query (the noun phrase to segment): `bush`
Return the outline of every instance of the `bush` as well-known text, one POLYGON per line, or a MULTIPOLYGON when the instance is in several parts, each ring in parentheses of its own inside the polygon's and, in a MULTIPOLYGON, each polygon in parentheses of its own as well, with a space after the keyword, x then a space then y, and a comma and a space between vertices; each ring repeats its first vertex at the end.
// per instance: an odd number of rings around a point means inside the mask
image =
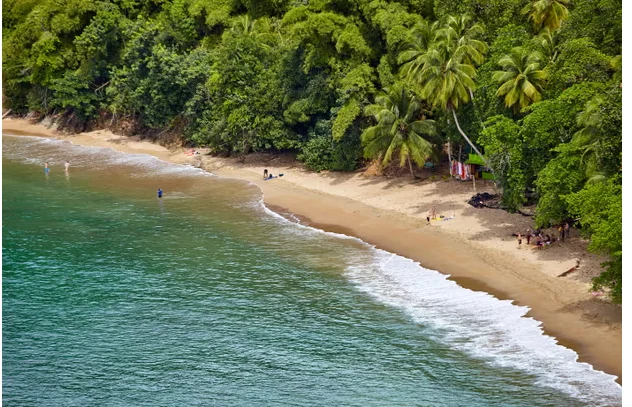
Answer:
POLYGON ((297 159, 305 163, 307 168, 314 171, 321 171, 325 170, 334 171, 352 171, 356 169, 361 156, 361 145, 359 133, 355 128, 351 129, 340 141, 335 141, 331 134, 331 121, 320 120, 316 125, 309 133, 309 138, 308 142, 304 144, 297 159))

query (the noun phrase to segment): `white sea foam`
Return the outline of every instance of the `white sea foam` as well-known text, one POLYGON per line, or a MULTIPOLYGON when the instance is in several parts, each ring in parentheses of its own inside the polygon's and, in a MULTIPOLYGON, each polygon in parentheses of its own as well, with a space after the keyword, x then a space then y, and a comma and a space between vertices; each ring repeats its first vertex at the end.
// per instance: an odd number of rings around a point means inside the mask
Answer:
POLYGON ((517 369, 535 376, 537 385, 553 388, 594 405, 612 406, 621 404, 621 386, 615 382, 616 377, 593 369, 591 365, 577 362, 578 354, 572 350, 557 344, 555 339, 543 333, 540 322, 525 316, 530 308, 514 305, 508 300, 500 300, 487 293, 462 288, 439 272, 423 268, 417 262, 375 248, 375 264, 351 265, 347 271, 350 279, 360 289, 386 304, 404 310, 415 322, 432 327, 436 335, 435 339, 495 366, 517 369))
POLYGON ((354 240, 372 248, 375 260, 367 263, 366 258, 347 267, 348 278, 362 291, 367 293, 383 303, 402 310, 416 322, 431 327, 436 336, 435 340, 495 366, 514 369, 534 375, 536 385, 552 388, 595 406, 609 406, 620 405, 622 401, 622 387, 615 381, 616 377, 594 369, 590 364, 577 362, 578 356, 576 352, 561 345, 552 337, 544 334, 540 321, 526 316, 529 307, 513 305, 511 300, 500 300, 487 293, 464 288, 437 271, 424 268, 417 262, 376 248, 357 238, 337 233, 327 232, 304 225, 294 223, 266 207, 262 197, 259 203, 267 213, 279 221, 294 224, 293 230, 300 233, 308 230, 347 240, 354 240))
POLYGON ((47 161, 51 162, 51 165, 60 164, 67 160, 71 161, 71 168, 84 167, 95 169, 104 169, 114 166, 129 166, 143 171, 129 174, 133 177, 140 177, 160 175, 189 176, 189 175, 212 176, 216 175, 191 165, 172 164, 148 154, 131 154, 119 152, 109 147, 90 147, 71 144, 69 149, 69 141, 35 136, 13 136, 8 133, 2 136, 19 137, 20 143, 10 143, 10 146, 5 146, 9 143, 3 143, 3 151, 9 158, 14 159, 26 164, 42 165, 47 161))

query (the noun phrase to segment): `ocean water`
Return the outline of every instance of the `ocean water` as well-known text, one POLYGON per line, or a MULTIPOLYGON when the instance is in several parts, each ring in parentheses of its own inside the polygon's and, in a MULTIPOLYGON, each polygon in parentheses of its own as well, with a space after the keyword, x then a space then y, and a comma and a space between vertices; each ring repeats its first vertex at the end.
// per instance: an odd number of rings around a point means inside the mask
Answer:
POLYGON ((356 238, 319 231, 287 220, 265 208, 259 188, 246 182, 218 177, 191 167, 171 165, 149 156, 121 154, 110 149, 80 147, 46 138, 3 135, 2 254, 3 405, 15 406, 483 406, 621 406, 621 388, 613 377, 577 361, 576 353, 543 334, 538 321, 523 317, 529 309, 460 287, 441 274, 402 257, 376 249, 356 238), (51 172, 45 175, 42 163, 51 162, 51 172), (161 201, 155 196, 158 187, 166 192, 161 201), (72 162, 68 174, 62 169, 65 160, 72 162))

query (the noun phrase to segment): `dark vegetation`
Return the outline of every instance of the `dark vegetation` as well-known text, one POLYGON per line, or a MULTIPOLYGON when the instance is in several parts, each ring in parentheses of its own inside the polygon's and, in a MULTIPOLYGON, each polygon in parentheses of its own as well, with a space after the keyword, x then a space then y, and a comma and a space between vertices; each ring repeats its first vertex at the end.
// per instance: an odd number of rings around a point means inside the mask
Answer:
POLYGON ((622 244, 621 163, 622 159, 621 48, 621 0, 398 0, 112 0, 3 0, 3 100, 15 112, 57 116, 59 123, 77 131, 103 126, 156 138, 175 133, 186 143, 208 146, 217 154, 241 154, 260 151, 295 151, 310 169, 352 171, 366 158, 377 159, 385 165, 395 158, 412 173, 430 159, 437 157, 444 142, 481 154, 494 173, 502 192, 502 206, 516 211, 530 196, 537 200, 536 222, 540 227, 574 218, 591 241, 590 249, 611 256, 601 277, 595 280, 596 287, 610 287, 613 301, 621 302, 622 244))

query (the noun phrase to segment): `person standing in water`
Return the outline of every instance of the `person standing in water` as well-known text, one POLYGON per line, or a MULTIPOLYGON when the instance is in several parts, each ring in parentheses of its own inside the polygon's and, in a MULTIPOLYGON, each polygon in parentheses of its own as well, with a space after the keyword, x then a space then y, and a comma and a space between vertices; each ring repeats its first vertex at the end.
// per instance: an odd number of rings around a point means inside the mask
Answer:
POLYGON ((47 175, 50 172, 49 163, 47 162, 46 161, 44 167, 44 171, 47 175))
POLYGON ((66 161, 65 164, 65 171, 68 172, 69 170, 69 165, 70 165, 69 161, 66 161))
POLYGON ((157 192, 157 194, 158 198, 162 198, 163 192, 163 191, 159 188, 157 192))

